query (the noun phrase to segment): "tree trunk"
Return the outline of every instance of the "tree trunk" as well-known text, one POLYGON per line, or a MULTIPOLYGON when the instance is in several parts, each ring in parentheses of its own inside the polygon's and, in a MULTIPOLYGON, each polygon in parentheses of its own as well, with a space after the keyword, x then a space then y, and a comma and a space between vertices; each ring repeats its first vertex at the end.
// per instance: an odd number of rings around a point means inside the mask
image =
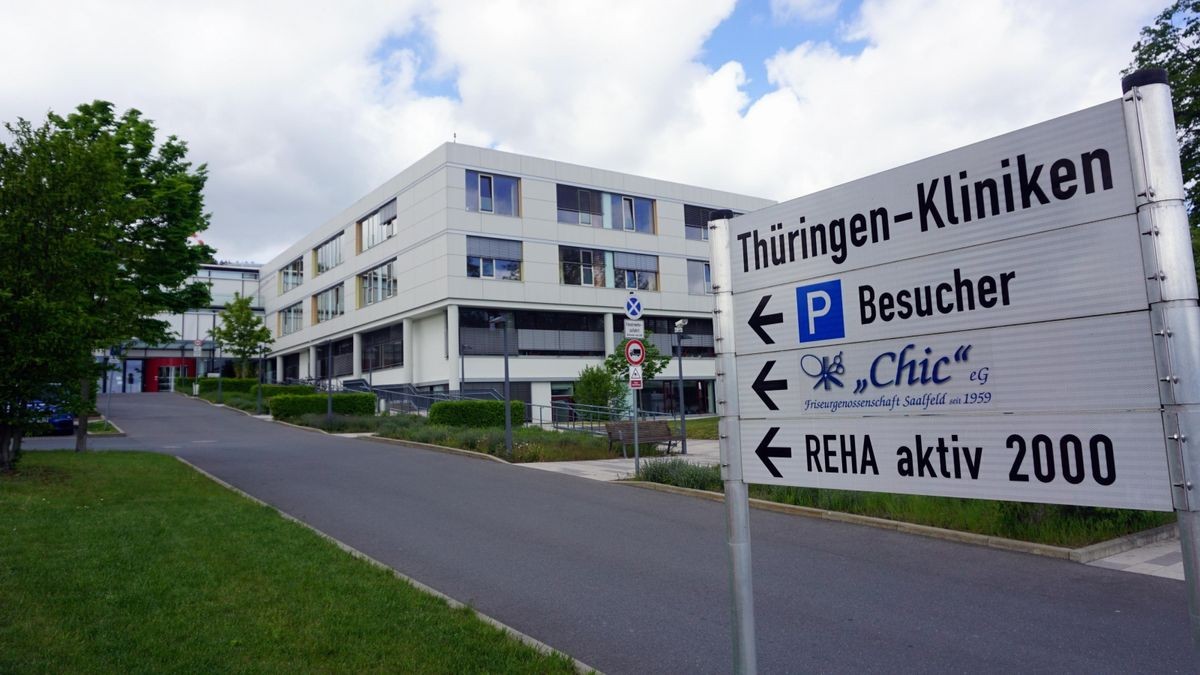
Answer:
POLYGON ((75 452, 81 452, 87 451, 87 433, 88 419, 91 408, 91 388, 92 384, 91 380, 85 378, 80 381, 80 396, 81 404, 80 409, 76 416, 75 441, 75 452))
POLYGON ((0 427, 0 473, 12 471, 15 467, 15 460, 14 453, 12 449, 12 439, 15 438, 15 429, 7 424, 0 427))

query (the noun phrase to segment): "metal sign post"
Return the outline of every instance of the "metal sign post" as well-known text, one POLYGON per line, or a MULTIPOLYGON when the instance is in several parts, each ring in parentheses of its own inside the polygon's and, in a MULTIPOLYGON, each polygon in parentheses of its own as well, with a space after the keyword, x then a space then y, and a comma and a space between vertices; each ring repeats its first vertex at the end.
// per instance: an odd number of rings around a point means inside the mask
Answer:
POLYGON ((1166 71, 1154 69, 1135 72, 1122 79, 1123 101, 1137 204, 1137 213, 1155 339, 1154 347, 1163 405, 1174 509, 1177 515, 1184 567, 1193 646, 1200 658, 1200 500, 1194 495, 1192 477, 1200 477, 1200 459, 1193 438, 1200 438, 1200 323, 1197 285, 1184 197, 1184 190, 1170 90, 1166 71))
MULTIPOLYGON (((729 220, 718 220, 709 223, 711 254, 712 288, 715 308, 714 337, 717 362, 717 383, 720 461, 727 517, 727 538, 730 560, 730 581, 734 672, 744 675, 757 673, 757 656, 755 630, 749 518, 748 487, 743 477, 738 382, 735 359, 735 330, 731 282, 729 220)), ((731 216, 728 212, 718 215, 731 216)))
MULTIPOLYGON (((629 368, 630 387, 633 391, 633 437, 635 460, 635 475, 640 475, 640 458, 638 397, 642 388, 641 365, 644 361, 646 354, 644 344, 640 339, 629 339, 626 343, 624 351, 629 368), (637 377, 635 378, 635 367, 637 377)), ((626 307, 629 313, 629 303, 626 307)))

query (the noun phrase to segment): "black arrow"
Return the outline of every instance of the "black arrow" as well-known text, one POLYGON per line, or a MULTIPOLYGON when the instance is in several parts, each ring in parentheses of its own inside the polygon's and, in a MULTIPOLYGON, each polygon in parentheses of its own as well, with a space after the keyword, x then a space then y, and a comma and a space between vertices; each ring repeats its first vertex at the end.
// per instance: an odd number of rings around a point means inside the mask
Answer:
POLYGON ((771 380, 765 379, 775 364, 775 360, 767 360, 752 385, 752 389, 769 409, 774 411, 779 409, 775 402, 767 395, 767 391, 782 390, 787 390, 787 379, 771 380))
POLYGON ((792 451, 790 447, 773 447, 769 445, 781 428, 775 427, 771 427, 765 436, 756 448, 755 453, 774 477, 781 479, 782 475, 771 461, 771 458, 792 458, 792 451))
POLYGON ((781 323, 784 321, 782 313, 776 313, 764 315, 762 314, 772 296, 769 294, 762 297, 753 313, 748 320, 748 324, 766 344, 774 344, 774 340, 767 332, 763 330, 763 326, 781 323))

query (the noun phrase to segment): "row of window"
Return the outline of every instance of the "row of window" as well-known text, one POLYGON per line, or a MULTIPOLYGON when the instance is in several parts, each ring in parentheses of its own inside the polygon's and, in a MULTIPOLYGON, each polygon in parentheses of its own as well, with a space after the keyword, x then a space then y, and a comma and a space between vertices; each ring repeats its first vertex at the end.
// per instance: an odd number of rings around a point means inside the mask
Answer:
MULTIPOLYGON (((558 222, 606 229, 656 234, 656 202, 652 199, 559 184, 557 188, 558 222)), ((520 217, 520 181, 517 177, 466 170, 465 175, 465 207, 468 211, 520 217)), ((362 253, 396 235, 397 203, 392 199, 356 222, 356 253, 362 253)), ((520 258, 468 253, 468 277, 520 280, 520 258)), ((311 263, 315 278, 344 262, 344 232, 340 232, 311 250, 311 263)), ((633 269, 631 274, 615 274, 603 277, 603 285, 653 290, 657 286, 656 271, 633 269)), ((684 204, 685 233, 688 239, 707 240, 707 222, 714 209, 684 204)), ((304 279, 304 259, 303 255, 282 268, 279 274, 279 293, 283 294, 301 285, 304 279)), ((571 280, 563 283, 595 284, 595 275, 588 282, 584 268, 588 264, 579 259, 577 267, 571 267, 571 280)))
MULTIPOLYGON (((570 285, 655 291, 659 288, 657 256, 564 246, 560 246, 560 283, 570 285)), ((467 277, 521 281, 522 254, 521 242, 468 236, 467 277)), ((358 307, 365 307, 396 296, 398 292, 397 260, 393 259, 359 275, 357 279, 358 307)), ((312 296, 314 325, 345 314, 344 286, 339 284, 312 296)), ((689 295, 711 294, 711 271, 707 261, 687 260, 689 295)), ((301 302, 280 310, 278 331, 282 336, 294 333, 303 327, 301 302)))

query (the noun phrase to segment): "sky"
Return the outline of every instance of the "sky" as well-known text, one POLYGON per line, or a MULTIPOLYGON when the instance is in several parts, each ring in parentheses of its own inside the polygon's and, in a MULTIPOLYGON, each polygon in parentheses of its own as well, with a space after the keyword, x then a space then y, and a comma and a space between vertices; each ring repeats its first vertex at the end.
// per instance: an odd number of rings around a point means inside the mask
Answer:
POLYGON ((191 161, 209 166, 205 200, 212 224, 200 237, 224 260, 264 262, 439 145, 450 140, 783 201, 1115 98, 1139 32, 1167 3, 1150 0, 490 0, 312 2, 308 0, 140 0, 3 2, 0 26, 0 121, 43 120, 49 111, 65 114, 81 103, 101 99, 142 111, 161 131, 187 141, 191 161))

